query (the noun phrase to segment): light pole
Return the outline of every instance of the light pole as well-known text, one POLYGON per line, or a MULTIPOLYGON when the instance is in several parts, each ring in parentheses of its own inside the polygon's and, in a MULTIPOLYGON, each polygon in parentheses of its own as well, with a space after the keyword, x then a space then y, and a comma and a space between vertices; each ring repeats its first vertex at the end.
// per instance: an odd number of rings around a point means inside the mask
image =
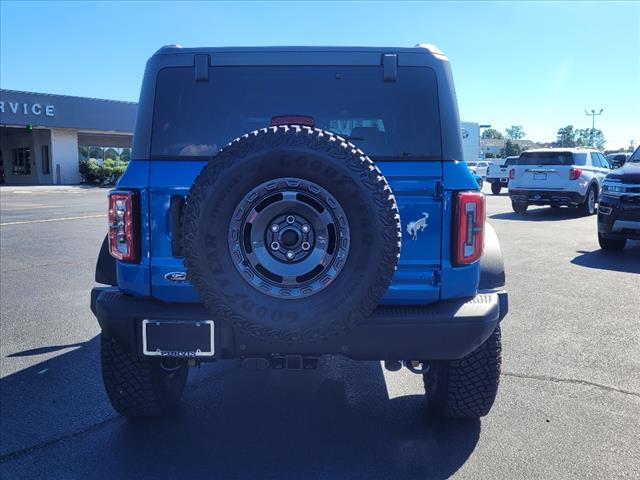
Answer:
POLYGON ((597 112, 593 109, 590 110, 592 111, 585 110, 585 114, 588 116, 592 116, 592 130, 596 129, 595 128, 595 116, 598 116, 602 114, 603 113, 603 109, 599 109, 601 110, 598 112, 597 112))
POLYGON ((590 132, 590 144, 592 148, 593 146, 595 135, 595 116, 599 116, 603 113, 603 109, 600 109, 598 113, 593 109, 590 110, 592 111, 585 110, 585 114, 592 117, 592 128, 590 132))

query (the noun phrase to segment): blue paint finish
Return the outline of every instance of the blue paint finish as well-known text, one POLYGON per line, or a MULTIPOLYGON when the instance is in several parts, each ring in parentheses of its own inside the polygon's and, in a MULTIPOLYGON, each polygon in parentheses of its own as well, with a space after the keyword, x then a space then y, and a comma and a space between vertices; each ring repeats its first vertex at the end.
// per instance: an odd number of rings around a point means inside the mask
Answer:
MULTIPOLYGON (((389 289, 383 300, 383 304, 427 304, 440 299, 440 288, 437 282, 437 276, 441 267, 440 261, 442 218, 442 202, 435 197, 436 182, 442 178, 442 162, 381 162, 379 166, 390 184, 398 204, 402 225, 403 243, 401 256, 395 276, 389 289), (425 229, 417 232, 415 241, 407 229, 408 222, 422 219, 427 212, 428 216, 425 229)), ((172 195, 188 196, 190 187, 206 163, 205 161, 154 161, 151 166, 150 181, 150 207, 152 218, 150 230, 151 242, 151 295, 164 301, 199 302, 199 296, 189 283, 177 284, 166 279, 167 272, 184 271, 183 259, 172 257, 171 244, 171 229, 169 211, 170 199, 172 195)))
POLYGON ((442 179, 442 162, 380 162, 378 165, 394 192, 400 213, 402 232, 402 244, 401 255, 395 275, 389 288, 382 301, 383 304, 426 304, 439 300, 440 288, 435 280, 440 267, 441 234, 442 226, 442 201, 436 198, 436 183, 442 179), (425 218, 424 213, 428 215, 425 228, 418 231, 414 237, 408 231, 408 224, 425 218))
MULTIPOLYGON (((477 185, 464 162, 380 162, 379 167, 390 184, 399 207, 402 229, 402 249, 397 271, 389 288, 382 301, 383 304, 426 304, 440 300, 474 295, 479 281, 479 262, 466 267, 454 267, 451 262, 453 190, 477 190, 477 185), (423 212, 428 214, 425 229, 417 232, 415 241, 407 229, 409 222, 424 218, 423 212), (436 184, 440 180, 446 186, 441 199, 437 199, 436 184)), ((116 188, 138 190, 140 195, 141 215, 141 264, 129 264, 118 262, 117 272, 120 288, 130 294, 153 297, 170 302, 200 302, 200 297, 189 282, 177 283, 165 279, 166 273, 185 271, 183 259, 173 257, 171 248, 170 201, 172 195, 187 196, 192 183, 205 165, 206 161, 141 161, 131 162, 116 188)))
POLYGON ((478 185, 471 172, 464 161, 453 161, 449 162, 443 162, 443 179, 446 190, 479 190, 478 185))
POLYGON ((150 209, 153 219, 151 226, 151 293, 153 297, 170 302, 200 302, 199 296, 192 285, 188 282, 182 283, 173 282, 164 278, 167 273, 185 270, 182 258, 173 257, 171 246, 172 238, 170 216, 170 206, 171 196, 179 195, 186 198, 195 179, 207 162, 203 161, 181 161, 156 161, 152 163, 150 174, 150 209))

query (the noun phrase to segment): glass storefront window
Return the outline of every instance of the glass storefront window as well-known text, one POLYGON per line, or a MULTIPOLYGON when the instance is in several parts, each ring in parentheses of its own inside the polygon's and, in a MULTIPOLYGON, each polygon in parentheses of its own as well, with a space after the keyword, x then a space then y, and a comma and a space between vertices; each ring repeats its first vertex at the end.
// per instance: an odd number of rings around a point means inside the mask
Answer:
POLYGON ((24 147, 22 148, 18 148, 12 149, 13 159, 13 175, 31 175, 31 147, 24 147))
POLYGON ((104 160, 109 159, 113 160, 117 163, 122 162, 129 162, 131 155, 131 149, 128 147, 107 147, 97 146, 81 145, 79 148, 79 161, 94 160, 100 163, 104 162, 104 160))

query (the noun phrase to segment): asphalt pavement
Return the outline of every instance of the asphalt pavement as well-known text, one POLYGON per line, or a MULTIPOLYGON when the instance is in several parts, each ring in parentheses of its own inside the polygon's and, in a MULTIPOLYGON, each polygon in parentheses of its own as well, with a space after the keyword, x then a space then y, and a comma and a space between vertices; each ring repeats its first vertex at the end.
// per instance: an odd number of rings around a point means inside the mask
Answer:
POLYGON ((640 242, 630 242, 623 253, 605 253, 598 249, 595 217, 580 217, 571 209, 531 208, 524 217, 512 213, 507 195, 487 195, 488 219, 500 236, 506 265, 511 310, 503 323, 503 370, 498 398, 492 412, 480 421, 439 421, 424 416, 421 378, 407 371, 388 373, 376 362, 355 362, 340 358, 325 359, 316 372, 245 371, 232 361, 192 368, 181 409, 171 419, 131 421, 118 416, 110 407, 100 379, 98 326, 88 307, 97 251, 106 232, 106 189, 76 187, 15 189, 0 187, 0 479, 28 478, 69 479, 104 478, 346 479, 491 478, 640 478, 640 242))

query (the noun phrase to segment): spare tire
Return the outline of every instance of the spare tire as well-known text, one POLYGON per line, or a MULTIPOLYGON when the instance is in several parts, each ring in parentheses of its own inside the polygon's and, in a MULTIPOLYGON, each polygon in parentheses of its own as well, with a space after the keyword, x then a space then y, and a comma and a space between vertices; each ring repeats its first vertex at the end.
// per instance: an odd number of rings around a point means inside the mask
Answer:
POLYGON ((184 261, 189 278, 206 306, 219 321, 226 321, 260 339, 285 343, 320 341, 345 332, 372 312, 386 291, 395 271, 400 252, 401 230, 397 204, 387 181, 369 157, 351 143, 329 132, 305 126, 285 125, 252 132, 231 142, 205 166, 192 187, 186 206, 184 224, 184 261))

